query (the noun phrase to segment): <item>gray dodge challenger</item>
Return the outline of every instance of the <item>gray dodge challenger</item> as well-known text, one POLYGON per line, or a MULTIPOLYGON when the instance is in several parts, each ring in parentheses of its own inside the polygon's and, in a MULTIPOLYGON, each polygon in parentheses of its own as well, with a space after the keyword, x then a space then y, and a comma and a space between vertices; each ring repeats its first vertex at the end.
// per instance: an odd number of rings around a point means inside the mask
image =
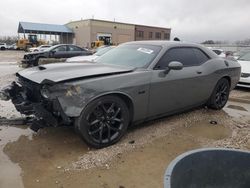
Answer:
POLYGON ((203 105, 216 110, 223 109, 228 99, 229 93, 236 85, 240 77, 241 68, 237 61, 223 59, 202 45, 180 42, 158 41, 142 41, 125 43, 111 50, 91 63, 63 63, 43 65, 23 70, 17 73, 17 81, 2 89, 0 93, 1 100, 11 100, 19 112, 28 116, 32 115, 35 117, 30 128, 36 131, 40 128, 47 126, 73 125, 85 142, 94 148, 101 148, 114 144, 124 136, 129 125, 140 123, 161 117, 185 111, 203 105))

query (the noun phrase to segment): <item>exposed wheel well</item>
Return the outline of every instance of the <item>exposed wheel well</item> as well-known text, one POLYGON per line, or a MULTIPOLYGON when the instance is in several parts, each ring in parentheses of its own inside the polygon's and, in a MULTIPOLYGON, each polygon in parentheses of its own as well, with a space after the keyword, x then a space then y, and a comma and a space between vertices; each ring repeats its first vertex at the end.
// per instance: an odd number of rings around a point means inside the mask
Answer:
POLYGON ((228 81, 231 88, 231 78, 229 76, 225 76, 221 78, 226 78, 228 81))

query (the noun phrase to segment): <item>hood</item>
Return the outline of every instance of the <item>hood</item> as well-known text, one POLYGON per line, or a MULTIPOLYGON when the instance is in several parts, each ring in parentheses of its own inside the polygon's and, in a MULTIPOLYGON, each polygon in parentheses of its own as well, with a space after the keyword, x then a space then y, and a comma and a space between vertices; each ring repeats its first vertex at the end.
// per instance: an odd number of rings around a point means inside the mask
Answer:
POLYGON ((132 67, 126 67, 96 63, 54 63, 56 64, 51 64, 43 65, 31 68, 25 69, 17 73, 17 76, 20 76, 39 84, 48 82, 49 83, 53 83, 65 81, 80 78, 84 78, 101 76, 113 74, 117 74, 129 72, 133 71, 135 69, 132 67))
POLYGON ((241 66, 241 72, 244 73, 250 73, 250 61, 244 61, 238 60, 238 61, 241 66))
POLYGON ((35 52, 30 52, 24 54, 26 55, 36 55, 45 53, 47 51, 37 51, 35 52))

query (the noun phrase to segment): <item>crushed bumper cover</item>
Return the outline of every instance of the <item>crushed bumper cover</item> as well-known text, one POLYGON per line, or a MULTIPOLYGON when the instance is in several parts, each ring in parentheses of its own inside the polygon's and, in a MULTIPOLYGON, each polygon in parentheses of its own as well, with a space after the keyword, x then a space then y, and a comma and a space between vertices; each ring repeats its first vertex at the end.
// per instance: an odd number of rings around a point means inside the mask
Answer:
POLYGON ((28 98, 27 93, 23 87, 19 85, 15 82, 12 83, 12 84, 8 86, 3 88, 0 92, 0 99, 3 100, 11 100, 15 107, 17 111, 18 111, 22 114, 29 116, 31 115, 34 116, 33 122, 31 124, 30 128, 35 131, 37 131, 41 128, 45 127, 52 126, 56 127, 63 124, 63 125, 67 125, 71 124, 71 119, 64 113, 58 100, 56 98, 52 101, 48 101, 42 100, 34 102, 30 101, 28 98))

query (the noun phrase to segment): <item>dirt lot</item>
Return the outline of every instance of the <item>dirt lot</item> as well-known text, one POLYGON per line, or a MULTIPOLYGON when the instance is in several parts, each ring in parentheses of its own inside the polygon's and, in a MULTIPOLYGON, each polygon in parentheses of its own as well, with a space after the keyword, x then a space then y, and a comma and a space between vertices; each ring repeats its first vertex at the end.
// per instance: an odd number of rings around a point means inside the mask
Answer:
MULTIPOLYGON (((52 128, 48 128, 41 130, 37 133, 32 132, 26 125, 12 126, 0 125, 0 188, 35 188, 54 187, 65 188, 69 187, 104 188, 137 188, 141 187, 150 188, 159 188, 163 187, 163 179, 164 173, 170 161, 180 154, 191 149, 209 147, 216 147, 237 148, 246 150, 250 150, 250 90, 242 89, 236 89, 231 94, 231 99, 223 110, 219 111, 215 111, 202 108, 185 113, 146 123, 129 129, 128 134, 117 144, 108 148, 96 150, 87 147, 83 141, 75 134, 73 129, 69 127, 52 128), (216 121, 218 124, 211 124, 210 121, 216 121), (244 103, 239 99, 243 99, 244 103)), ((14 73, 20 68, 14 63, 10 64, 6 62, 16 62, 20 57, 20 52, 0 52, 0 87, 10 82, 14 79, 14 73)), ((0 117, 15 118, 20 117, 10 102, 6 102, 0 101, 0 117)))
POLYGON ((0 63, 7 62, 18 62, 22 59, 25 52, 20 50, 21 51, 15 51, 8 50, 4 51, 0 51, 0 63))

